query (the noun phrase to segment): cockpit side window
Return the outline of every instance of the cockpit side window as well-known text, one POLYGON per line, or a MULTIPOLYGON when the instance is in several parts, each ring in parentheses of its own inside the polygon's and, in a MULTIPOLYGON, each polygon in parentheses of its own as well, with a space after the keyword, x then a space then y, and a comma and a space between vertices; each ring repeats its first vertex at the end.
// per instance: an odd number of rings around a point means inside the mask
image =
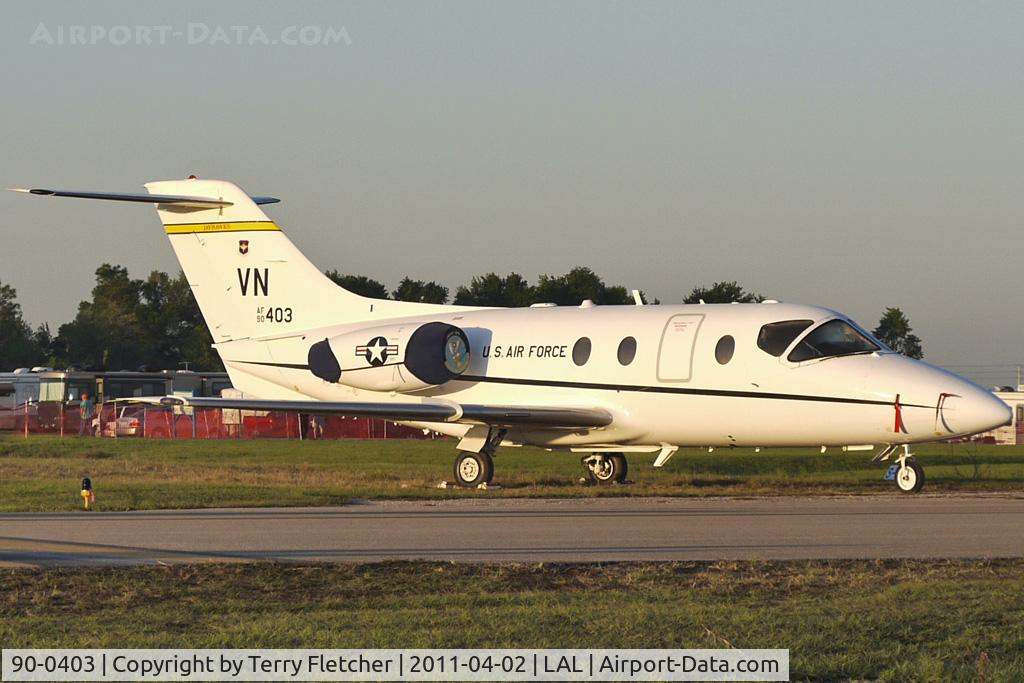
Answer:
POLYGON ((814 329, 803 338, 789 355, 788 360, 792 362, 800 362, 813 359, 872 352, 881 350, 877 344, 846 321, 839 319, 835 319, 826 322, 814 329))
POLYGON ((760 330, 757 341, 757 346, 768 354, 778 357, 782 355, 792 342, 805 330, 812 325, 812 320, 791 320, 766 324, 760 330))

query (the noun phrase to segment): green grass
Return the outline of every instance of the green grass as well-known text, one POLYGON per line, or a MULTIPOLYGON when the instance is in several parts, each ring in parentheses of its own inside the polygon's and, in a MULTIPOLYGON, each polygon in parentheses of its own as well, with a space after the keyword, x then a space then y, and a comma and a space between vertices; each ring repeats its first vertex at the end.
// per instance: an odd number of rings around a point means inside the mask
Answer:
POLYGON ((260 564, 88 569, 0 570, 0 644, 6 647, 551 647, 790 648, 792 680, 1024 680, 1024 560, 998 561, 889 561, 660 563, 593 565, 480 565, 432 563, 393 563, 373 565, 310 565, 260 564))
MULTIPOLYGON (((502 448, 496 458, 498 490, 483 491, 435 488, 441 480, 450 480, 455 441, 230 441, 77 439, 40 436, 25 439, 10 435, 0 438, 0 511, 55 511, 79 508, 79 482, 87 475, 93 480, 100 510, 119 510, 267 505, 271 506, 336 505, 357 498, 553 497, 657 495, 678 496, 718 496, 894 493, 894 484, 881 481, 886 466, 870 463, 871 453, 782 449, 757 452, 747 449, 679 452, 664 469, 652 469, 653 454, 629 455, 631 486, 596 487, 580 484, 579 455, 528 448, 502 448)), ((1006 491, 1024 494, 1024 447, 965 445, 925 445, 915 448, 927 471, 927 491, 1006 491)))

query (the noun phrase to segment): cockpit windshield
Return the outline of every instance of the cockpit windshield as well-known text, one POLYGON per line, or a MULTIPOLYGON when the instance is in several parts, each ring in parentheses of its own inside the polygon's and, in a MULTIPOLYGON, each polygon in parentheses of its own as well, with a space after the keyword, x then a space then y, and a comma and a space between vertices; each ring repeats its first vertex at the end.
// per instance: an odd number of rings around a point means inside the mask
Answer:
POLYGON ((760 329, 757 340, 757 346, 765 352, 777 357, 781 356, 793 341, 805 330, 813 324, 812 320, 802 319, 776 322, 767 324, 760 329))
POLYGON ((797 344, 788 356, 790 362, 800 362, 814 359, 880 351, 881 347, 848 322, 840 319, 833 319, 822 324, 810 332, 797 344))

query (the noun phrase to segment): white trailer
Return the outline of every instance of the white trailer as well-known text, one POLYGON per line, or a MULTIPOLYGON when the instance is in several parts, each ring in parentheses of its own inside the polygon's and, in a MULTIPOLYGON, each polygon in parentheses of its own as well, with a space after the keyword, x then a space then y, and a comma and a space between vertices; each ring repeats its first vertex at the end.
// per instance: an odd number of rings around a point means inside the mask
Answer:
POLYGON ((0 429, 14 429, 19 415, 23 414, 27 404, 38 404, 40 392, 40 373, 51 372, 51 368, 36 367, 34 368, 20 368, 12 372, 0 373, 0 429))
POLYGON ((1006 445, 1024 445, 1024 387, 1018 387, 1018 391, 998 391, 993 393, 1011 408, 1013 414, 1011 423, 979 436, 983 437, 992 436, 997 444, 1006 445))

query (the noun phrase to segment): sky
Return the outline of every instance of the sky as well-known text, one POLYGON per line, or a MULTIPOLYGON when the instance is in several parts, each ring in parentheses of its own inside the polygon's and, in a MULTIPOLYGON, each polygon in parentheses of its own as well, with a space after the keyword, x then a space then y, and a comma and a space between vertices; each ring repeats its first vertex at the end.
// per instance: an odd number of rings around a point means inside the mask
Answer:
MULTIPOLYGON (((1014 381, 986 366, 1023 363, 1024 157, 1024 4, 1012 2, 291 2, 97 2, 5 3, 0 8, 0 131, 0 186, 139 191, 145 181, 196 176, 232 180, 250 192, 283 199, 268 212, 318 266, 376 278, 393 287, 406 275, 455 287, 484 272, 517 272, 530 279, 587 264, 608 282, 641 289, 665 303, 678 303, 693 287, 729 279, 774 299, 834 307, 871 329, 887 306, 900 306, 924 341, 925 358, 990 384, 1014 381)), ((150 207, 36 198, 1 192, 0 230, 5 246, 0 281, 16 288, 27 320, 55 326, 72 319, 101 262, 121 263, 136 277, 178 267, 150 207)))

